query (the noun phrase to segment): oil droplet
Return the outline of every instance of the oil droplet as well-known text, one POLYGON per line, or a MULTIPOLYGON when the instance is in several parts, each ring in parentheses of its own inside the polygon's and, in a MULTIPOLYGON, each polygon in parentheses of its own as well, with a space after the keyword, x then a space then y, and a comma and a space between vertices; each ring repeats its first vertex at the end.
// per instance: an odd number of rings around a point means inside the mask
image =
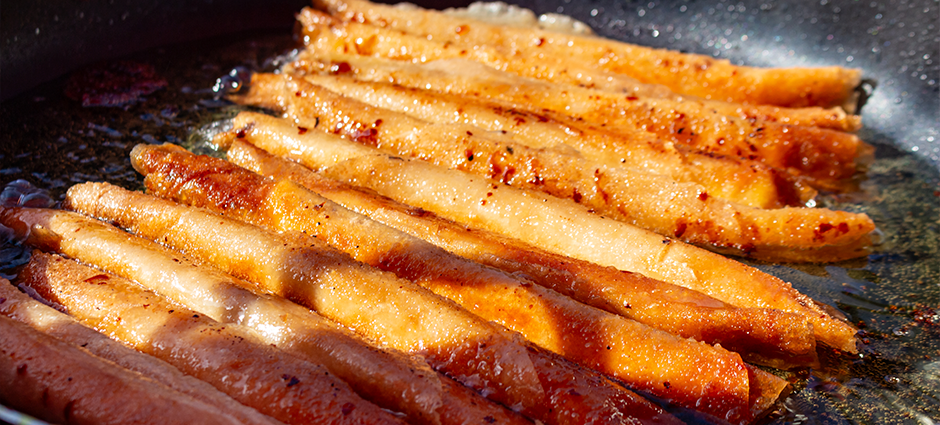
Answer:
POLYGON ((251 79, 252 71, 246 67, 240 66, 234 68, 226 75, 217 79, 211 90, 219 96, 237 93, 243 89, 251 79))

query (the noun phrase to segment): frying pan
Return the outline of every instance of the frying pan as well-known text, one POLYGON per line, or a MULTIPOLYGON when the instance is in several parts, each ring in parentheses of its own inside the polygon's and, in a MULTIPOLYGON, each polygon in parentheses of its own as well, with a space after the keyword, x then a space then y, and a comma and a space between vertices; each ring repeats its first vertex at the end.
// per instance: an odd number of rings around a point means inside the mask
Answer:
MULTIPOLYGON (((820 205, 870 213, 883 233, 882 242, 868 258, 832 265, 753 265, 793 283, 799 290, 842 312, 862 329, 861 356, 852 358, 826 352, 821 369, 782 374, 793 382, 793 391, 765 421, 773 423, 940 423, 940 134, 940 5, 937 1, 837 0, 789 1, 763 0, 726 1, 522 0, 518 3, 539 13, 560 12, 586 22, 602 35, 635 43, 706 54, 756 66, 842 65, 864 69, 862 138, 876 147, 876 160, 855 194, 823 194, 820 205)), ((50 0, 41 2, 11 1, 2 2, 0 73, 0 184, 23 178, 57 197, 73 182, 104 179, 131 188, 140 188, 140 179, 127 164, 127 152, 135 143, 168 141, 200 146, 191 130, 234 111, 209 88, 232 69, 271 67, 269 58, 290 49, 293 14, 305 5, 305 1, 183 0, 50 0), (84 108, 62 95, 68 76, 85 65, 126 57, 153 65, 169 81, 165 89, 116 108, 84 108)), ((22 263, 22 255, 0 254, 0 270, 22 263)), ((420 5, 439 8, 462 5, 462 1, 424 2, 420 5)), ((242 78, 233 72, 227 83, 242 78)))

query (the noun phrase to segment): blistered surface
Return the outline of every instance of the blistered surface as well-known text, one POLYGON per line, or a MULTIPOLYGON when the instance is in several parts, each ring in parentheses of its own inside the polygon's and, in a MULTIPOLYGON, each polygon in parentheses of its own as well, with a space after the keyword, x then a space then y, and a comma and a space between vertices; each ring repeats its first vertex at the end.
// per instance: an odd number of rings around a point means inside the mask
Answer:
MULTIPOLYGON (((753 65, 844 65, 862 68, 877 86, 862 111, 865 127, 860 136, 877 147, 877 158, 858 194, 822 198, 819 204, 869 213, 885 235, 877 252, 866 259, 832 265, 783 266, 758 264, 762 269, 787 280, 815 299, 839 309, 863 329, 861 358, 827 356, 827 367, 786 376, 794 383, 794 393, 780 403, 768 423, 940 423, 940 272, 940 95, 940 21, 940 6, 934 1, 856 1, 816 0, 789 4, 773 1, 632 2, 537 0, 529 4, 539 13, 552 12, 569 13, 593 26, 597 33, 639 43, 702 53, 753 65)), ((168 82, 166 87, 119 107, 84 107, 64 96, 65 78, 39 87, 0 105, 0 188, 20 179, 34 186, 32 190, 19 181, 0 195, 4 203, 47 202, 44 194, 56 202, 73 183, 105 180, 132 189, 140 189, 142 181, 126 158, 135 143, 178 143, 206 150, 194 130, 236 111, 213 91, 237 88, 248 69, 271 68, 270 58, 292 47, 288 30, 201 43, 192 47, 174 46, 127 58, 148 63, 168 82)), ((7 277, 25 258, 25 252, 7 241, 9 236, 0 228, 0 262, 7 277)))

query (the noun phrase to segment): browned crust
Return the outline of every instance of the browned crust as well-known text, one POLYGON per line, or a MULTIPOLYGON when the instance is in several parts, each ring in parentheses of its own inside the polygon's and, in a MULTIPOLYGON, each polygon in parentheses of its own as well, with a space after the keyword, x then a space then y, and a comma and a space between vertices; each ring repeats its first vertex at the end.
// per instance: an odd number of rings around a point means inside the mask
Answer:
MULTIPOLYGON (((538 114, 460 96, 446 96, 439 93, 398 86, 393 84, 359 81, 349 76, 307 74, 303 79, 373 106, 384 108, 436 123, 471 123, 486 130, 511 133, 512 139, 529 147, 560 150, 573 148, 586 158, 608 166, 630 168, 667 176, 681 182, 693 182, 701 185, 713 196, 759 208, 805 205, 816 193, 803 179, 785 171, 772 168, 758 161, 723 156, 664 142, 645 132, 611 132, 546 111, 538 114)), ((236 100, 262 105, 277 110, 283 106, 272 103, 275 92, 286 90, 287 74, 254 74, 249 92, 236 100)))
MULTIPOLYGON (((42 333, 3 315, 0 319, 0 392, 0 404, 23 412, 45 421, 57 423, 136 424, 238 424, 236 420, 219 410, 91 354, 87 351, 42 333)), ((0 285, 10 285, 4 279, 0 285)))
POLYGON ((773 310, 734 308, 704 294, 628 272, 550 253, 533 246, 483 230, 461 226, 427 211, 401 204, 373 193, 322 177, 301 165, 281 159, 241 141, 235 141, 226 153, 230 161, 261 174, 295 181, 325 197, 376 220, 419 237, 472 260, 522 276, 593 306, 634 319, 667 332, 713 344, 720 343, 724 348, 741 353, 745 360, 782 368, 807 365, 815 362, 815 341, 805 319, 800 316, 773 310))
POLYGON ((69 205, 116 222, 150 238, 156 238, 169 245, 186 250, 187 254, 255 283, 267 291, 290 298, 373 338, 410 352, 423 355, 432 366, 481 391, 492 399, 499 400, 533 418, 549 423, 581 424, 585 417, 607 423, 621 423, 636 414, 645 415, 652 421, 670 419, 655 412, 636 412, 635 395, 589 371, 523 343, 518 336, 469 314, 451 302, 428 293, 411 283, 351 262, 346 256, 328 252, 317 240, 298 234, 274 234, 253 226, 141 194, 134 194, 116 187, 97 184, 83 184, 69 190, 69 205), (356 296, 355 304, 346 303, 338 297, 356 296), (219 250, 219 246, 242 246, 236 250, 219 250), (396 316, 395 322, 382 319, 390 312, 396 316), (545 391, 541 394, 528 391, 533 387, 545 391), (414 332, 417 327, 424 327, 424 333, 414 332), (124 197, 142 197, 130 202, 124 197))
POLYGON ((860 71, 836 66, 819 68, 757 68, 732 65, 729 61, 698 55, 645 47, 594 37, 561 34, 548 31, 491 25, 476 21, 452 17, 430 10, 397 8, 361 0, 320 0, 313 2, 317 7, 346 20, 373 24, 424 36, 430 35, 440 40, 460 40, 477 44, 491 44, 502 43, 509 46, 536 46, 529 49, 563 62, 572 60, 609 71, 623 73, 646 83, 665 85, 678 92, 715 100, 794 107, 816 106, 829 107, 841 106, 853 113, 854 90, 860 83, 860 71))
POLYGON ((594 215, 570 202, 479 180, 462 173, 443 169, 418 161, 409 161, 372 152, 357 145, 329 135, 314 133, 299 137, 282 137, 267 126, 258 126, 258 121, 276 123, 273 118, 255 114, 236 117, 236 131, 225 135, 229 139, 241 138, 268 151, 300 162, 333 178, 369 188, 400 201, 429 210, 465 225, 483 227, 502 234, 524 239, 531 243, 560 254, 636 272, 706 293, 731 304, 743 307, 774 308, 800 313, 813 323, 817 338, 827 344, 849 352, 855 352, 855 329, 850 325, 832 318, 785 282, 732 260, 628 225, 594 215), (562 227, 549 231, 534 228, 532 223, 547 223, 562 227), (488 197, 490 192, 500 203, 483 203, 479 201, 488 197), (584 240, 585 234, 595 235, 584 240))
POLYGON ((667 141, 711 153, 754 160, 812 179, 811 183, 826 189, 838 188, 840 180, 853 176, 859 168, 864 167, 871 147, 852 134, 832 130, 725 116, 693 102, 670 106, 659 100, 648 100, 573 87, 553 91, 550 83, 516 77, 510 81, 504 76, 498 81, 482 75, 499 73, 485 67, 468 72, 476 63, 455 60, 431 62, 421 65, 370 57, 306 51, 288 68, 293 71, 324 72, 339 68, 366 81, 383 81, 414 88, 420 88, 473 98, 480 101, 500 103, 516 109, 537 113, 548 111, 582 121, 612 132, 644 132, 667 141))
MULTIPOLYGON (((645 98, 658 99, 663 108, 674 108, 685 102, 692 102, 723 115, 749 120, 757 120, 795 125, 825 128, 841 131, 857 131, 861 126, 860 117, 846 114, 841 108, 824 109, 819 107, 794 108, 760 105, 752 105, 704 99, 676 94, 660 85, 644 84, 623 75, 579 66, 576 61, 558 62, 538 54, 538 48, 515 45, 510 53, 488 44, 473 44, 457 41, 442 41, 372 25, 349 21, 339 22, 311 8, 305 8, 298 16, 308 45, 341 53, 354 52, 361 55, 418 62, 458 58, 469 59, 497 69, 525 77, 645 98)), ((564 86, 558 85, 560 91, 564 86)))
POLYGON ((424 241, 370 221, 300 187, 270 180, 220 160, 152 146, 139 145, 133 152, 135 167, 147 175, 146 183, 157 195, 186 202, 278 231, 299 231, 317 236, 362 261, 414 281, 453 300, 487 320, 493 320, 519 332, 527 338, 576 362, 614 376, 632 386, 688 407, 697 407, 703 400, 712 409, 706 413, 721 414, 741 407, 730 403, 737 396, 739 403, 747 403, 749 385, 740 357, 724 350, 674 337, 580 304, 527 282, 521 282, 448 253, 424 241), (226 194, 224 203, 213 202, 217 194, 226 194))
MULTIPOLYGON (((668 178, 609 167, 581 158, 575 158, 553 151, 532 149, 506 139, 472 132, 478 129, 465 125, 432 124, 394 112, 370 106, 301 80, 293 79, 295 96, 276 96, 287 113, 303 129, 338 133, 357 143, 378 148, 387 153, 420 159, 440 166, 469 172, 516 187, 539 191, 562 198, 567 198, 598 212, 658 233, 714 250, 771 261, 802 261, 833 262, 868 255, 871 243, 870 234, 876 227, 867 215, 817 208, 756 209, 712 197, 698 185, 680 184, 668 178)), ((296 137, 292 133, 282 137, 296 137)))
MULTIPOLYGON (((125 280, 56 256, 38 256, 45 259, 23 284, 47 300, 60 306, 81 321, 139 350, 164 360, 188 374, 205 381, 241 402, 286 423, 401 424, 400 420, 356 395, 346 384, 336 378, 321 366, 281 353, 237 326, 220 324, 196 312, 174 304, 125 280)), ((29 233, 26 243, 39 246, 55 246, 74 255, 80 252, 82 241, 76 235, 96 226, 106 226, 72 213, 59 211, 10 209, 0 211, 4 224, 18 222, 32 228, 41 227, 50 232, 45 234, 29 233), (58 233, 69 228, 67 235, 58 233)))
POLYGON ((96 356, 115 363, 124 368, 143 375, 172 389, 214 407, 222 417, 228 415, 243 424, 273 425, 279 422, 233 400, 205 382, 184 374, 167 363, 129 348, 90 328, 84 326, 69 316, 62 313, 31 298, 18 290, 13 285, 0 283, 0 314, 27 325, 41 332, 75 346, 79 346, 96 356))

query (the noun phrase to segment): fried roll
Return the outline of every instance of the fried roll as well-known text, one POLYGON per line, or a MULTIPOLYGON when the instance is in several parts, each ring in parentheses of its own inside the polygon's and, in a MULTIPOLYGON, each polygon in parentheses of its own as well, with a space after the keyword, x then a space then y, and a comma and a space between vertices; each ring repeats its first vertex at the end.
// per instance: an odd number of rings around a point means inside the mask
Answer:
MULTIPOLYGON (((743 408, 749 401, 749 387, 772 388, 774 379, 755 373, 755 378, 766 383, 749 382, 747 367, 737 354, 651 329, 633 321, 576 302, 555 292, 459 257, 416 237, 365 218, 291 182, 269 180, 221 160, 190 154, 171 145, 162 147, 138 145, 132 153, 133 165, 145 175, 147 187, 156 195, 202 207, 276 231, 297 231, 314 235, 366 263, 416 282, 454 301, 487 320, 492 320, 520 333, 528 339, 575 362, 613 376, 633 387, 690 408, 706 405, 711 415, 723 415, 730 411, 747 412, 760 408, 743 408), (722 406, 715 400, 730 400, 722 406), (720 387, 729 393, 714 390, 720 387)), ((87 190, 82 199, 107 198, 115 205, 148 202, 139 195, 87 190)), ((777 394, 767 394, 761 400, 774 400, 777 394)), ((809 337, 809 328, 804 325, 804 330, 809 337)))
POLYGON ((556 83, 554 93, 561 94, 574 86, 607 92, 626 97, 635 97, 637 101, 652 100, 651 104, 664 108, 681 108, 690 106, 728 117, 824 128, 842 131, 856 131, 861 128, 861 119, 857 116, 846 114, 842 108, 784 108, 775 106, 742 104, 702 99, 686 95, 679 95, 660 85, 644 84, 623 75, 580 66, 575 62, 558 63, 533 55, 529 56, 502 52, 490 46, 439 41, 386 28, 355 22, 339 22, 316 10, 305 8, 298 16, 308 46, 317 50, 340 53, 353 52, 360 55, 415 62, 424 62, 445 59, 466 59, 481 63, 495 69, 530 78, 556 83))
MULTIPOLYGON (((433 367, 534 419, 549 423, 579 423, 588 418, 599 423, 618 423, 635 420, 671 420, 669 416, 616 384, 524 343, 519 336, 480 318, 415 284, 356 262, 319 241, 299 233, 274 234, 257 227, 195 209, 150 197, 150 202, 130 205, 108 202, 109 197, 81 196, 82 188, 92 188, 96 185, 75 186, 67 198, 67 205, 130 228, 136 233, 182 250, 188 255, 256 284, 263 290, 287 297, 372 339, 407 352, 424 356, 433 367)), ((120 188, 110 187, 110 193, 120 193, 120 188)))
POLYGON ((184 257, 149 241, 88 218, 74 217, 67 230, 82 230, 60 247, 69 256, 125 278, 133 280, 153 291, 219 322, 233 323, 251 328, 263 342, 327 367, 329 371, 351 385, 356 392, 385 408, 405 413, 410 421, 416 423, 467 423, 474 418, 481 424, 487 416, 506 423, 521 422, 520 417, 487 401, 471 391, 434 372, 426 363, 398 352, 380 350, 333 323, 307 309, 279 297, 255 294, 245 288, 251 285, 208 267, 198 267, 184 257))
MULTIPOLYGON (((42 333, 24 324, 0 315, 0 381, 0 404, 29 414, 43 420, 56 423, 97 424, 225 424, 232 425, 241 423, 217 407, 210 406, 94 355, 85 350, 42 333)), ((10 285, 5 280, 0 285, 10 285)))
MULTIPOLYGON (((516 187, 544 192, 557 197, 568 198, 595 211, 637 226, 719 252, 744 256, 770 261, 839 261, 866 255, 870 252, 874 224, 867 215, 819 208, 758 209, 736 204, 711 196, 699 185, 677 182, 666 177, 606 166, 555 152, 528 148, 498 135, 491 135, 467 125, 430 124, 398 113, 368 106, 319 87, 300 83, 299 96, 288 96, 288 116, 300 123, 298 129, 288 125, 285 120, 270 126, 271 131, 284 131, 286 137, 300 136, 306 129, 340 133, 361 144, 376 147, 389 154, 421 159, 445 167, 469 172, 516 187)), ((245 113, 246 120, 276 122, 255 114, 245 113)))
POLYGON ((712 154, 760 161, 766 164, 807 178, 815 187, 837 190, 848 184, 844 181, 853 177, 873 159, 873 148, 853 134, 819 128, 749 120, 723 116, 706 111, 684 111, 656 106, 640 107, 636 100, 575 87, 554 95, 550 83, 510 75, 466 60, 452 59, 416 64, 370 57, 308 51, 301 52, 296 61, 284 67, 285 72, 312 73, 348 73, 361 80, 392 83, 408 87, 436 91, 449 95, 466 96, 478 101, 496 103, 511 108, 537 113, 547 111, 611 131, 624 133, 645 132, 650 136, 712 154))
MULTIPOLYGON (((386 424, 402 424, 398 418, 357 396, 348 386, 319 365, 285 354, 262 342, 248 330, 236 325, 221 324, 201 314, 170 302, 125 280, 59 257, 37 255, 35 271, 21 275, 21 283, 47 300, 58 305, 82 322, 136 349, 164 360, 186 373, 209 383, 238 401, 285 423, 386 424)), ((84 242, 74 234, 97 224, 75 214, 56 210, 14 208, 0 210, 0 220, 26 237, 27 244, 50 249, 69 251, 84 242)))
POLYGON ((294 159, 333 178, 368 188, 404 203, 431 211, 462 224, 483 228, 528 242, 556 253, 636 273, 699 291, 725 302, 741 307, 774 308, 804 315, 813 325, 817 339, 842 350, 855 352, 855 329, 850 325, 832 317, 810 299, 779 279, 719 255, 614 220, 603 218, 572 202, 498 184, 467 174, 444 169, 422 162, 390 157, 367 147, 317 132, 298 135, 296 127, 265 115, 244 113, 236 117, 235 136, 277 155, 294 159))
POLYGON ((729 61, 698 55, 640 46, 593 36, 574 35, 542 30, 493 25, 474 20, 448 16, 437 11, 373 3, 365 0, 316 0, 313 5, 342 19, 387 27, 441 41, 451 41, 479 45, 502 46, 509 51, 517 51, 521 55, 542 57, 562 63, 574 62, 630 76, 645 83, 664 85, 677 92, 714 100, 793 107, 813 106, 830 107, 841 106, 850 112, 854 111, 855 95, 854 90, 860 83, 861 71, 836 66, 815 68, 761 68, 733 65, 729 61))
POLYGON ((742 309, 734 307, 698 292, 642 276, 547 252, 531 245, 484 230, 468 228, 424 210, 404 205, 366 190, 325 178, 298 164, 279 158, 241 141, 235 141, 227 151, 229 161, 264 175, 292 180, 331 200, 380 222, 419 237, 466 258, 519 275, 590 305, 631 318, 653 327, 681 336, 715 344, 739 353, 748 361, 780 368, 799 367, 813 364, 815 360, 815 341, 804 317, 771 309, 742 309))
MULTIPOLYGON (((815 195, 815 191, 798 177, 756 161, 702 153, 680 145, 665 143, 645 132, 619 133, 604 130, 545 111, 538 114, 478 101, 463 96, 452 96, 389 84, 355 80, 349 76, 309 74, 299 78, 367 104, 405 114, 430 122, 472 125, 485 130, 504 133, 514 141, 532 148, 552 150, 571 155, 578 155, 609 167, 622 167, 667 176, 677 181, 697 183, 713 196, 751 206, 762 208, 803 205, 815 195)), ((246 95, 235 97, 236 101, 275 110, 284 109, 298 90, 291 76, 283 74, 254 74, 246 95)))
MULTIPOLYGON (((143 376, 210 406, 214 406, 221 416, 230 416, 241 424, 274 425, 281 423, 268 416, 263 415, 255 410, 237 402, 205 382, 184 374, 169 364, 156 358, 136 351, 94 330, 83 325, 71 317, 29 297, 10 284, 0 282, 0 314, 69 344, 80 347, 92 354, 143 376)), ((107 410, 103 405, 99 410, 107 410)))

